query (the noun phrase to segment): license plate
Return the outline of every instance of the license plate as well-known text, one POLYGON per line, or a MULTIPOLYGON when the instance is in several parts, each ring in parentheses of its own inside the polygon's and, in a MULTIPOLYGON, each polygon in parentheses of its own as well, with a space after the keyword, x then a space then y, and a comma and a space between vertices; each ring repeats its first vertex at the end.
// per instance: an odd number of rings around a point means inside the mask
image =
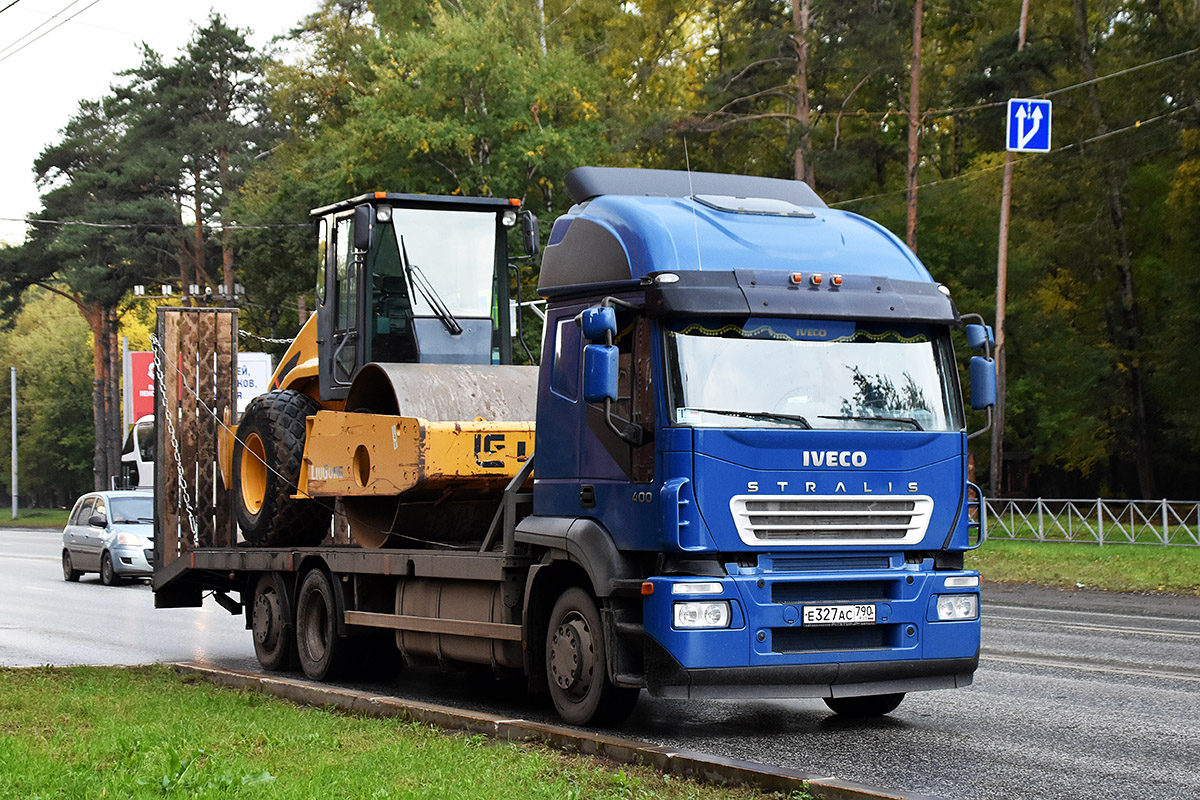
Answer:
POLYGON ((802 624, 809 626, 827 626, 870 625, 876 623, 876 606, 872 604, 857 604, 855 605, 835 605, 807 606, 803 607, 802 624))

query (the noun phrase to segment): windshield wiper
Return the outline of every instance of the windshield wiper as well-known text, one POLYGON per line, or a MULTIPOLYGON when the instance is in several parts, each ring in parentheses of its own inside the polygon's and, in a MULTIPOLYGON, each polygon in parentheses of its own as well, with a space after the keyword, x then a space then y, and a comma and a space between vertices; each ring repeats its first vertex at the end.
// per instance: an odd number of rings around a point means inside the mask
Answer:
POLYGON ((731 410, 700 408, 689 408, 687 410, 704 413, 709 413, 754 419, 762 421, 785 421, 796 422, 808 429, 812 428, 811 424, 804 417, 799 415, 768 412, 754 412, 731 410))
POLYGON ((855 415, 819 415, 818 419, 825 419, 855 421, 871 421, 896 422, 910 425, 915 429, 922 432, 924 429, 916 419, 906 417, 855 415))
POLYGON ((400 236, 400 243, 403 265, 407 272, 410 282, 418 291, 434 313, 451 335, 459 335, 463 333, 463 328, 446 306, 419 266, 409 261, 406 251, 403 236, 400 236))

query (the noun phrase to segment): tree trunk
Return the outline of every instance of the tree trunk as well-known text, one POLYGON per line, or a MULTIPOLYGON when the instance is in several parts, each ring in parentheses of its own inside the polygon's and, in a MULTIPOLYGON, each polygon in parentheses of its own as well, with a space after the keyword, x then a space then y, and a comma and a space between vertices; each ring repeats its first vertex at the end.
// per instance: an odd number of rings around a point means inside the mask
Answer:
POLYGON ((810 155, 812 143, 811 132, 811 112, 808 87, 808 38, 810 30, 810 0, 792 0, 793 21, 795 29, 794 44, 797 58, 796 77, 797 84, 796 95, 797 108, 796 113, 797 120, 801 128, 800 142, 795 151, 794 158, 795 179, 807 182, 811 187, 815 181, 815 169, 810 155))
MULTIPOLYGON (((1117 279, 1119 290, 1115 315, 1110 315, 1110 333, 1122 370, 1118 375, 1129 408, 1133 454, 1141 496, 1147 498, 1158 497, 1157 482, 1151 458, 1143 375, 1137 348, 1142 335, 1142 326, 1134 286, 1133 262, 1123 210, 1123 178, 1116 166, 1111 163, 1103 167, 1107 190, 1108 211, 1115 235, 1117 279)), ((1086 0, 1073 0, 1079 53, 1085 79, 1090 82, 1087 88, 1088 104, 1097 126, 1097 135, 1107 134, 1108 129, 1096 82, 1097 72, 1088 29, 1086 0)))
POLYGON ((906 243, 915 254, 917 250, 917 210, 919 153, 918 142, 920 123, 920 101, 919 97, 921 62, 923 0, 915 0, 913 14, 912 64, 910 75, 910 89, 908 123, 908 159, 906 203, 906 243))

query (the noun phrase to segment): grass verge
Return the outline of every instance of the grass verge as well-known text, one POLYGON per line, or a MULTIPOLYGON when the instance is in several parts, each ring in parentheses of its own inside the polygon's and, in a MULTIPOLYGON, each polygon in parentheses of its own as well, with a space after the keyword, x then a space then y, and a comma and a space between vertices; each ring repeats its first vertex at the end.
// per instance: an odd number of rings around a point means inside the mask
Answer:
POLYGON ((0 670, 0 797, 44 798, 61 797, 313 798, 318 797, 389 798, 554 798, 662 798, 666 800, 750 799, 764 796, 748 789, 707 786, 637 767, 607 768, 601 761, 564 754, 538 746, 496 742, 481 736, 452 735, 418 723, 362 717, 295 705, 258 694, 218 688, 158 666, 123 669, 87 667, 0 670))
POLYGON ((1121 592, 1160 592, 1200 595, 1200 548, 1155 545, 1116 544, 1102 546, 1084 543, 1035 542, 988 539, 980 549, 967 554, 967 566, 980 571, 986 580, 1026 583, 1075 588, 1081 584, 1087 588, 1121 592))
POLYGON ((0 513, 0 527, 37 527, 60 528, 65 527, 71 509, 44 509, 36 508, 26 509, 18 508, 18 519, 11 519, 11 511, 0 513))

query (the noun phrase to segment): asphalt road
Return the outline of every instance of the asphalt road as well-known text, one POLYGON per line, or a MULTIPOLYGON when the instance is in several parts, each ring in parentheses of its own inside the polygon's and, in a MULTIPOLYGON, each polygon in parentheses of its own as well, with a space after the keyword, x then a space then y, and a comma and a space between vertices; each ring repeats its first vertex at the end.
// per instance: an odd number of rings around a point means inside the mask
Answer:
MULTIPOLYGON (((984 592, 984 653, 974 686, 960 690, 911 694, 887 719, 850 723, 831 716, 819 700, 689 703, 642 698, 623 735, 665 745, 789 767, 898 791, 968 800, 1009 800, 1028 797, 1092 800, 1098 796, 1172 800, 1200 797, 1200 598, 1122 595, 989 585, 984 592)), ((232 669, 258 669, 243 623, 209 601, 203 609, 153 610, 151 592, 143 583, 108 589, 89 574, 78 585, 62 582, 56 532, 0 530, 0 666, 194 661, 232 669)), ((555 721, 546 701, 522 697, 512 685, 410 669, 394 683, 368 687, 377 692, 483 710, 508 716, 555 721)))

